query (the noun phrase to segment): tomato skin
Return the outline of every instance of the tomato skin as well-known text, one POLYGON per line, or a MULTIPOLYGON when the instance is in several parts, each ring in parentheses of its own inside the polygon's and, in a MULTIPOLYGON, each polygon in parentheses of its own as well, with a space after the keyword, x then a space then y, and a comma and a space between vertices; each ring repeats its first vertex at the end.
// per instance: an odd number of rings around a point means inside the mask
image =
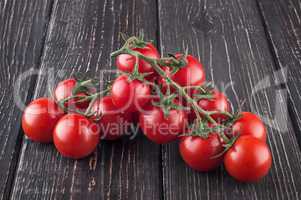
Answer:
MULTIPOLYGON (((223 111, 229 112, 231 111, 231 107, 227 98, 225 95, 217 90, 213 90, 213 98, 209 99, 201 99, 198 101, 198 105, 203 109, 206 111, 216 111, 225 112, 223 111)), ((227 116, 226 116, 222 114, 214 114, 210 116, 217 121, 223 121, 227 119, 227 116)), ((195 113, 192 109, 189 116, 190 121, 193 121, 196 117, 195 113)))
POLYGON ((99 128, 96 124, 91 121, 84 116, 78 114, 72 113, 74 114, 68 114, 61 118, 58 122, 54 130, 53 136, 53 140, 56 148, 63 156, 75 159, 79 159, 87 156, 93 152, 97 146, 99 139, 100 135, 99 128))
MULTIPOLYGON (((126 72, 133 72, 136 61, 136 59, 134 56, 127 54, 122 54, 116 57, 116 65, 119 70, 126 72)), ((134 48, 133 50, 138 52, 148 57, 155 59, 159 59, 160 57, 160 55, 157 49, 151 43, 147 43, 145 47, 141 48, 134 48)), ((151 65, 145 61, 141 59, 138 59, 138 71, 141 73, 154 73, 154 71, 151 65)))
POLYGON ((272 163, 271 153, 266 143, 256 138, 249 136, 240 136, 236 141, 233 146, 229 149, 225 155, 224 162, 225 167, 227 171, 231 176, 240 181, 245 182, 254 182, 259 180, 266 175, 269 171, 271 167, 272 163))
MULTIPOLYGON (((69 79, 67 79, 60 82, 58 84, 54 91, 54 96, 57 102, 71 96, 72 94, 72 90, 73 90, 77 83, 77 82, 75 79, 71 78, 69 79)), ((71 108, 69 107, 75 106, 80 109, 86 109, 89 105, 89 101, 77 102, 79 99, 73 98, 75 99, 70 99, 69 101, 65 103, 65 106, 71 108)), ((75 95, 82 96, 86 96, 86 94, 82 92, 79 93, 75 95)))
MULTIPOLYGON (((161 91, 164 95, 166 93, 167 89, 167 84, 165 78, 160 76, 160 77, 157 78, 157 88, 154 89, 161 89, 161 91), (159 86, 161 87, 158 87, 159 86)), ((165 74, 168 76, 166 77, 171 77, 171 69, 168 67, 164 66, 160 68, 165 72, 165 74)), ((175 92, 175 90, 171 85, 170 90, 171 88, 171 92, 175 92)))
POLYGON ((46 98, 40 98, 33 101, 26 107, 22 116, 22 127, 25 134, 28 138, 34 141, 38 142, 47 143, 52 142, 53 134, 53 130, 58 120, 64 115, 63 111, 59 108, 53 100, 46 98))
POLYGON ((239 135, 241 136, 248 135, 258 139, 264 142, 266 142, 267 135, 265 126, 261 120, 258 116, 252 113, 248 112, 242 112, 241 114, 242 116, 236 121, 234 123, 232 127, 232 132, 234 136, 239 135))
POLYGON ((144 135, 150 140, 158 144, 165 144, 173 141, 177 139, 179 134, 186 130, 185 129, 187 124, 187 113, 182 110, 170 110, 169 115, 165 117, 163 112, 161 108, 151 105, 147 105, 144 112, 140 113, 139 122, 140 127, 143 131, 144 135))
POLYGON ((198 171, 205 172, 213 170, 220 166, 223 161, 223 155, 217 156, 223 152, 224 148, 222 145, 222 142, 219 136, 215 133, 211 133, 208 138, 204 138, 197 136, 184 136, 180 141, 179 145, 180 155, 187 165, 194 169, 198 171))
POLYGON ((135 112, 141 110, 141 108, 149 102, 149 96, 151 95, 151 91, 150 86, 138 80, 129 80, 129 79, 127 75, 122 75, 115 79, 115 80, 112 86, 111 93, 111 95, 114 105, 122 111, 131 112, 135 112))
MULTIPOLYGON (((176 82, 183 87, 184 86, 195 86, 202 85, 205 81, 205 74, 204 69, 201 63, 194 57, 190 55, 187 55, 186 60, 187 60, 187 64, 178 70, 175 74, 171 75, 172 80, 176 82)), ((175 57, 179 59, 182 55, 180 54, 176 54, 175 57)))
MULTIPOLYGON (((162 69, 166 74, 170 78, 181 86, 184 87, 188 87, 189 91, 191 91, 191 89, 189 89, 189 86, 199 86, 205 83, 205 72, 203 67, 201 63, 194 57, 188 54, 186 58, 187 64, 179 69, 176 73, 172 74, 171 72, 172 72, 170 67, 164 66, 161 67, 162 69)), ((167 85, 165 80, 163 77, 159 77, 157 81, 158 81, 158 84, 162 86, 162 92, 165 93, 167 89, 167 85)), ((181 54, 177 54, 174 56, 178 59, 183 55, 181 54)), ((172 87, 171 86, 171 90, 173 93, 176 89, 172 87)))
POLYGON ((97 112, 97 114, 101 117, 98 123, 99 123, 100 129, 103 134, 101 139, 110 140, 114 140, 118 139, 124 135, 125 135, 128 129, 130 124, 132 121, 132 117, 131 113, 118 111, 118 108, 114 105, 111 97, 110 96, 106 96, 101 99, 96 101, 92 108, 92 112, 97 112))

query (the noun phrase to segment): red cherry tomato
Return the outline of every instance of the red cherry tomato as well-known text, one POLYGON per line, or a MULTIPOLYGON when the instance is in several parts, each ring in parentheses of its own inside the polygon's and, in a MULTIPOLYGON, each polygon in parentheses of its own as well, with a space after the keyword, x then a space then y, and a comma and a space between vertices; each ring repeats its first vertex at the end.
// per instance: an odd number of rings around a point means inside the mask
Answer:
MULTIPOLYGON (((213 98, 209 99, 202 99, 198 101, 198 105, 206 111, 218 111, 222 112, 225 111, 230 112, 231 108, 228 100, 226 96, 222 93, 216 90, 214 90, 212 94, 213 96, 213 98)), ((217 121, 223 121, 227 119, 227 116, 226 116, 222 114, 213 114, 212 117, 214 119, 217 121)), ((192 119, 192 120, 196 118, 195 112, 193 111, 191 111, 190 120, 192 119)))
MULTIPOLYGON (((163 94, 165 94, 167 90, 167 85, 165 79, 165 78, 160 76, 160 77, 157 78, 157 83, 158 83, 156 88, 155 88, 156 90, 160 89, 163 94)), ((164 72, 165 72, 168 77, 171 77, 171 69, 168 67, 165 66, 161 67, 164 72)), ((175 92, 176 91, 171 85, 170 88, 171 92, 175 92)))
MULTIPOLYGON (((72 79, 67 79, 63 81, 59 82, 54 92, 54 96, 57 101, 59 101, 71 96, 72 95, 72 91, 76 85, 77 83, 77 81, 76 80, 71 78, 72 79)), ((66 102, 65 105, 67 107, 71 107, 75 106, 80 109, 86 109, 89 105, 89 101, 78 102, 76 102, 80 100, 80 98, 73 98, 66 102)), ((86 95, 85 93, 81 92, 75 95, 85 97, 86 95)))
POLYGON ((120 112, 117 107, 113 104, 111 96, 107 96, 95 102, 93 106, 92 111, 97 113, 97 115, 101 117, 100 118, 99 123, 100 129, 103 135, 102 138, 106 139, 107 140, 115 140, 126 134, 130 127, 130 122, 131 124, 132 118, 131 113, 125 112, 120 112))
MULTIPOLYGON (((194 57, 190 55, 187 55, 186 59, 187 63, 186 65, 182 67, 175 73, 171 75, 170 69, 168 68, 163 67, 164 70, 165 68, 165 72, 170 76, 172 80, 176 82, 181 86, 183 87, 188 86, 197 86, 202 85, 205 81, 205 73, 202 64, 194 57)), ((165 82, 163 78, 159 78, 159 83, 165 82)), ((179 59, 182 55, 180 54, 176 54, 175 57, 179 59)), ((164 84, 162 84, 163 86, 164 88, 164 84)))
POLYGON ((84 116, 77 114, 67 114, 59 120, 54 130, 53 136, 55 145, 57 149, 63 156, 78 159, 85 157, 92 153, 95 149, 99 141, 100 134, 99 133, 99 129, 98 125, 94 123, 89 120, 84 116))
MULTIPOLYGON (((190 55, 187 55, 186 59, 187 63, 187 64, 179 69, 176 73, 172 74, 171 73, 171 68, 169 67, 163 66, 161 69, 165 71, 166 75, 181 86, 184 87, 188 87, 187 91, 190 96, 191 94, 192 89, 189 89, 189 86, 198 86, 202 85, 205 81, 205 73, 202 65, 197 59, 190 55)), ((162 88, 161 90, 164 94, 167 90, 167 85, 164 77, 160 77, 158 79, 157 77, 157 82, 162 88)), ((177 90, 171 86, 170 88, 171 92, 175 92, 177 90)), ((179 54, 176 54, 175 57, 179 59, 183 55, 179 54)), ((185 103, 184 100, 183 103, 185 103)))
POLYGON ((272 162, 271 153, 266 143, 256 138, 249 136, 240 136, 234 144, 228 151, 225 155, 224 161, 225 167, 227 171, 231 176, 240 181, 245 182, 251 182, 258 181, 268 173, 271 167, 272 162))
POLYGON ((204 138, 197 136, 185 136, 180 140, 179 147, 180 153, 182 158, 186 163, 188 165, 192 168, 199 171, 205 172, 216 169, 223 161, 223 156, 218 154, 220 154, 223 152, 224 148, 221 141, 219 136, 215 133, 211 133, 208 138, 204 138))
POLYGON ((63 112, 59 108, 53 100, 46 98, 40 98, 31 102, 25 109, 22 118, 22 127, 26 135, 33 141, 47 143, 52 141, 53 135, 53 130, 58 120, 63 116, 63 112))
POLYGON ((264 142, 266 142, 267 135, 265 126, 261 120, 258 116, 252 113, 248 112, 243 112, 242 111, 241 116, 237 121, 235 121, 232 127, 232 131, 233 135, 238 135, 242 136, 247 135, 254 137, 264 142))
POLYGON ((185 111, 181 110, 177 110, 171 109, 168 116, 164 116, 162 109, 156 106, 150 105, 145 107, 145 111, 140 114, 139 121, 140 126, 147 138, 154 142, 158 144, 164 144, 176 140, 179 134, 185 131, 187 120, 187 115, 185 111))
MULTIPOLYGON (((133 72, 136 61, 136 59, 134 56, 127 54, 122 54, 118 56, 117 55, 116 62, 117 68, 122 71, 127 72, 133 72)), ((144 55, 145 56, 155 59, 159 59, 160 57, 158 50, 150 43, 146 43, 148 44, 145 47, 141 48, 134 48, 133 50, 138 52, 144 55)), ((138 60, 138 71, 141 73, 154 73, 153 75, 155 74, 153 69, 151 65, 147 62, 143 60, 139 59, 138 60)))
POLYGON ((122 111, 132 112, 139 111, 145 104, 149 102, 149 97, 151 93, 151 90, 149 85, 142 82, 138 80, 129 80, 129 77, 126 75, 121 75, 114 81, 112 86, 111 93, 112 98, 114 105, 122 111))

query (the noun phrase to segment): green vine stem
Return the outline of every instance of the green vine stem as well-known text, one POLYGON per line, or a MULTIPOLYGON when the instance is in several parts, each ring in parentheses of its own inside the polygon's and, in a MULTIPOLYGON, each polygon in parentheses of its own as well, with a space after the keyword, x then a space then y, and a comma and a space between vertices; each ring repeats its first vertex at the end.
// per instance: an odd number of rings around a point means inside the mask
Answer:
POLYGON ((61 100, 57 102, 60 108, 64 110, 64 112, 68 112, 69 111, 77 113, 85 116, 88 117, 92 116, 95 113, 91 113, 92 108, 96 100, 100 97, 108 92, 111 88, 109 87, 104 90, 93 94, 88 96, 84 96, 74 95, 71 96, 61 100), (84 112, 77 109, 72 109, 65 106, 65 103, 72 99, 80 99, 75 102, 76 103, 87 101, 90 101, 88 108, 84 112))
MULTIPOLYGON (((117 56, 121 54, 129 54, 144 60, 145 61, 151 64, 157 73, 169 82, 173 87, 179 91, 180 95, 184 97, 188 103, 192 104, 193 109, 197 111, 203 115, 209 122, 213 124, 217 124, 217 122, 211 117, 209 112, 206 111, 199 106, 198 106, 197 102, 186 93, 185 89, 175 82, 169 77, 167 75, 164 71, 165 70, 161 69, 160 65, 162 65, 162 59, 155 59, 145 56, 142 54, 136 51, 132 50, 125 45, 120 49, 112 53, 111 56, 113 57, 117 56)), ((168 61, 175 62, 178 64, 178 60, 174 59, 176 58, 171 57, 168 61)), ((164 58, 164 62, 168 59, 164 58)))
MULTIPOLYGON (((133 56, 136 58, 141 59, 147 62, 152 65, 153 69, 162 77, 166 80, 167 83, 171 85, 178 91, 181 96, 183 96, 186 100, 192 107, 198 119, 198 121, 201 121, 201 116, 202 116, 209 122, 214 125, 218 125, 218 123, 210 116, 213 114, 219 113, 223 114, 232 118, 233 117, 231 113, 227 112, 211 111, 207 111, 201 108, 198 104, 193 98, 189 96, 187 92, 186 93, 187 88, 181 86, 170 78, 160 66, 182 66, 186 64, 187 63, 183 63, 183 60, 179 59, 179 60, 172 56, 158 59, 151 58, 131 49, 131 48, 135 47, 135 43, 138 42, 142 43, 141 42, 138 38, 134 37, 130 37, 120 49, 116 51, 111 53, 111 57, 115 57, 121 54, 128 54, 133 56)), ((229 140, 225 134, 221 132, 221 137, 226 141, 224 142, 229 142, 229 140)))

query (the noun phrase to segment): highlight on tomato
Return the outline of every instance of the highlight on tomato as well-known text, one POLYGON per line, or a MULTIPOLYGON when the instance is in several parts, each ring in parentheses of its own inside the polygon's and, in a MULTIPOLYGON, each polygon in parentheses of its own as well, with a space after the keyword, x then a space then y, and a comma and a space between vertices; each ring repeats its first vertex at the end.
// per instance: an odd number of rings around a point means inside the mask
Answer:
POLYGON ((234 136, 240 135, 241 136, 248 135, 258 139, 264 142, 266 142, 267 135, 265 126, 261 119, 256 115, 252 113, 248 112, 241 112, 240 115, 240 117, 233 123, 232 130, 234 136))
POLYGON ((78 159, 86 157, 90 154, 95 150, 100 138, 100 130, 97 124, 88 119, 84 116, 76 113, 72 113, 66 115, 60 119, 57 123, 53 133, 53 141, 57 150, 64 156, 69 158, 78 159))
POLYGON ((272 163, 272 156, 267 144, 259 139, 255 138, 251 136, 240 136, 235 142, 233 146, 226 152, 224 160, 225 167, 227 172, 233 177, 237 180, 244 182, 254 182, 258 181, 262 178, 267 175, 271 167, 272 163))
POLYGON ((53 136, 53 131, 55 126, 58 121, 64 114, 63 112, 54 101, 48 98, 39 98, 32 101, 25 109, 22 116, 22 127, 25 134, 28 138, 34 141, 38 142, 47 143, 52 142, 53 136))
POLYGON ((215 169, 221 165, 223 161, 223 157, 222 152, 223 154, 224 148, 221 139, 217 133, 210 133, 207 137, 195 136, 184 136, 180 138, 179 147, 180 155, 187 165, 194 169, 198 171, 205 172, 210 171, 215 169))

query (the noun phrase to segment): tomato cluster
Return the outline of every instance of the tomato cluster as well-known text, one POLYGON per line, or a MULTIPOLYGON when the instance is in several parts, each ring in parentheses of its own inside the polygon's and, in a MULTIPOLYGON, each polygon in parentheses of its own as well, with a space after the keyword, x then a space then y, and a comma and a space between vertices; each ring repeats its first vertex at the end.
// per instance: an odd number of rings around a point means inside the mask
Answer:
POLYGON ((24 111, 22 119, 22 127, 28 138, 37 142, 48 143, 53 142, 56 148, 63 156, 78 159, 88 156, 95 150, 100 140, 116 140, 130 133, 129 128, 133 125, 139 126, 146 138, 158 144, 164 144, 178 140, 180 154, 187 165, 196 170, 204 172, 216 169, 223 163, 229 174, 239 181, 249 182, 259 180, 267 174, 271 167, 272 162, 271 153, 266 142, 267 134, 266 129, 261 119, 251 112, 240 112, 236 114, 231 113, 231 107, 228 98, 205 80, 205 74, 202 64, 193 56, 179 53, 168 57, 161 57, 158 51, 152 44, 135 37, 130 37, 126 42, 124 46, 111 55, 116 58, 116 65, 120 72, 118 76, 105 91, 100 91, 96 80, 89 79, 83 80, 72 78, 61 81, 53 90, 53 98, 40 98, 31 102, 24 111))

